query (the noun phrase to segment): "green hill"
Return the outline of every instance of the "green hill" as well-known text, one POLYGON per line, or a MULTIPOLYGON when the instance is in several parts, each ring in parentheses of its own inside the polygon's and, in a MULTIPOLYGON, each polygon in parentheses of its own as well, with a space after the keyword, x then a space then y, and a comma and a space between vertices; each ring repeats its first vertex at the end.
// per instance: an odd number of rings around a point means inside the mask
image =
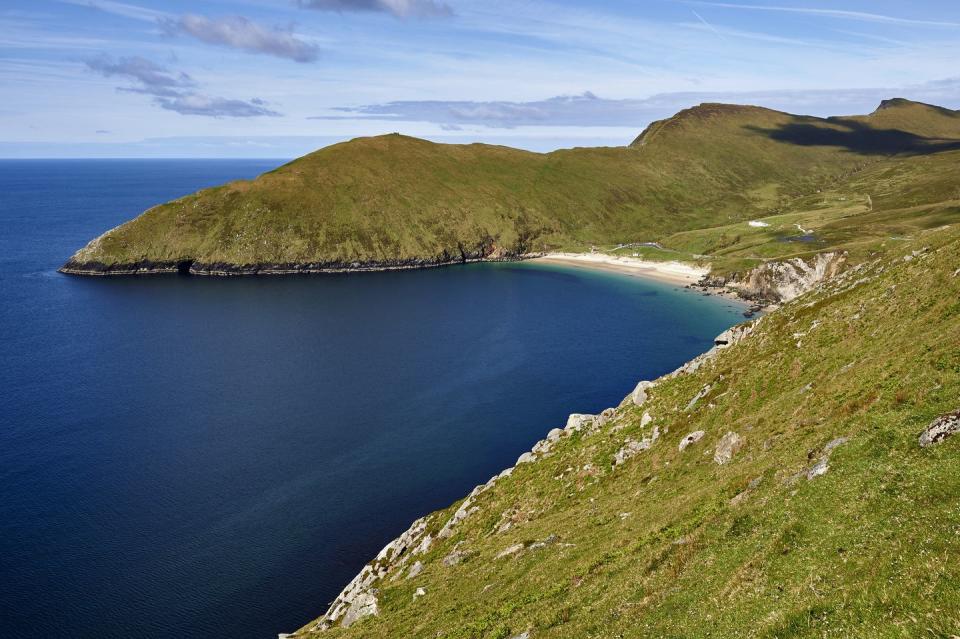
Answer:
POLYGON ((510 471, 473 492, 466 500, 420 520, 372 561, 324 616, 296 633, 296 637, 512 638, 655 637, 952 637, 960 634, 960 437, 943 436, 960 429, 960 224, 928 230, 865 261, 773 313, 722 336, 727 345, 671 375, 640 386, 619 405, 596 416, 572 416, 565 431, 553 431, 510 471), (940 429, 923 438, 930 424, 940 429))
POLYGON ((249 273, 417 266, 477 259, 494 259, 553 249, 583 250, 591 245, 654 241, 678 232, 724 225, 781 212, 793 202, 870 165, 948 150, 960 142, 960 120, 955 112, 900 100, 864 118, 822 119, 790 115, 757 107, 703 104, 651 125, 630 147, 580 148, 541 154, 488 145, 444 145, 398 135, 363 138, 321 149, 250 181, 239 181, 208 189, 153 208, 133 220, 104 234, 76 253, 64 267, 65 272, 99 274, 140 272, 249 273))

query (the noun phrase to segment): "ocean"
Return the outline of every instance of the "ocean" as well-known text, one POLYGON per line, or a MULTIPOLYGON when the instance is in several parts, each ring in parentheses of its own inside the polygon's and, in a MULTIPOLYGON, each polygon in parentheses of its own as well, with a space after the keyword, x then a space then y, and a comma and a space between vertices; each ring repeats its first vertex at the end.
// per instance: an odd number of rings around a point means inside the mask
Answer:
POLYGON ((508 465, 572 412, 596 412, 618 403, 640 379, 653 379, 710 347, 713 336, 742 319, 740 305, 661 283, 609 273, 527 263, 482 264, 403 272, 227 279, 173 276, 91 279, 60 275, 55 269, 88 240, 157 203, 232 179, 250 178, 279 164, 277 160, 0 160, 0 634, 5 637, 271 638, 316 618, 362 565, 417 517, 450 504, 508 465))

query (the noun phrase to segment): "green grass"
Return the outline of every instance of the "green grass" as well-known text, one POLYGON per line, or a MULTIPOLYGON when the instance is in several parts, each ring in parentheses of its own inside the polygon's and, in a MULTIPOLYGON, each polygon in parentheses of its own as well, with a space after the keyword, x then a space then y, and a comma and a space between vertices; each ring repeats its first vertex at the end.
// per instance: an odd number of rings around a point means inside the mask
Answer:
POLYGON ((914 236, 919 232, 955 221, 960 213, 960 151, 949 151, 931 155, 901 157, 874 164, 832 183, 815 193, 791 201, 781 214, 755 218, 770 225, 762 228, 751 227, 745 222, 672 234, 662 240, 663 247, 683 253, 710 254, 716 273, 742 270, 765 260, 807 256, 824 251, 846 251, 853 262, 862 261, 878 250, 883 250, 914 236), (812 233, 815 240, 810 242, 796 241, 802 234, 796 225, 812 233))
MULTIPOLYGON (((910 129, 960 139, 960 120, 950 112, 907 102, 866 117, 861 130, 851 142, 838 122, 790 115, 756 107, 705 104, 654 124, 630 147, 573 149, 541 154, 488 145, 443 145, 398 135, 359 139, 321 149, 252 180, 232 182, 158 206, 90 243, 73 257, 74 264, 124 265, 144 261, 234 264, 390 262, 457 258, 462 254, 497 255, 658 240, 683 231, 721 226, 791 211, 816 192, 843 183, 856 190, 853 180, 867 170, 893 183, 878 170, 896 171, 901 162, 928 163, 937 170, 944 168, 935 159, 944 153, 923 156, 913 145, 894 158, 887 154, 888 120, 897 120, 896 136, 918 137, 910 129)), ((927 192, 887 195, 873 188, 875 202, 893 205, 889 198, 926 204, 933 201, 927 192)))
MULTIPOLYGON (((595 432, 564 437, 550 455, 521 467, 473 500, 478 510, 460 524, 451 539, 436 541, 424 556, 424 572, 410 580, 399 567, 377 583, 381 612, 346 629, 331 627, 322 637, 440 637, 470 639, 510 637, 528 630, 533 638, 640 637, 952 637, 960 628, 960 436, 928 449, 919 448, 916 437, 934 416, 960 408, 960 252, 960 224, 944 229, 914 230, 914 238, 868 258, 839 278, 762 318, 754 333, 692 373, 662 380, 641 408, 625 401, 612 421, 595 432), (628 440, 648 435, 655 425, 664 434, 652 447, 613 470, 612 455, 628 440), (729 430, 741 434, 746 444, 728 465, 717 465, 712 458, 716 442, 729 430), (809 481, 802 474, 818 460, 825 443, 842 436, 850 439, 831 453, 829 473, 809 481), (705 430, 705 438, 679 453, 679 440, 693 430, 705 430), (457 545, 468 559, 452 567, 440 561, 457 545), (519 542, 527 548, 514 556, 495 560, 497 553, 519 542), (689 411, 684 407, 708 383, 712 390, 689 411), (557 534, 557 542, 535 550, 530 544, 557 534), (644 411, 654 416, 653 424, 639 424, 644 411), (507 518, 515 523, 503 533, 496 530, 507 518), (413 599, 418 586, 428 594, 413 599)), ((456 507, 429 516, 428 530, 435 534, 456 507)))

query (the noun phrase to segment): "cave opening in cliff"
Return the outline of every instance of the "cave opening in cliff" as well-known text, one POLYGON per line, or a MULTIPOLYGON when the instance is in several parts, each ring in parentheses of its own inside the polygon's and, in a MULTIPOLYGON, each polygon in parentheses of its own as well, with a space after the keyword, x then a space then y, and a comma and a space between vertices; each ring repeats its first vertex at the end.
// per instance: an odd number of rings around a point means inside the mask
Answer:
POLYGON ((193 264, 193 260, 183 260, 178 262, 177 263, 177 271, 178 275, 183 276, 188 276, 192 274, 190 270, 193 264))

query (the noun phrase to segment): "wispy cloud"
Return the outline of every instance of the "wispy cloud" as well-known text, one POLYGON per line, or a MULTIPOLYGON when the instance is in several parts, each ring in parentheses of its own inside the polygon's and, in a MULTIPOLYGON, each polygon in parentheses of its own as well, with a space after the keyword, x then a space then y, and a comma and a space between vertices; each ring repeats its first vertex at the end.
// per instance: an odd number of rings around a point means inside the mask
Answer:
POLYGON ((726 41, 726 38, 710 23, 705 19, 695 10, 691 9, 693 14, 699 21, 716 35, 722 40, 726 41))
POLYGON ((171 17, 171 15, 162 11, 112 0, 59 0, 64 3, 68 4, 96 9, 108 13, 136 20, 151 22, 162 19, 171 17))
POLYGON ((648 122, 653 111, 660 112, 659 105, 649 99, 606 99, 587 92, 579 95, 554 97, 544 100, 525 102, 495 101, 486 102, 470 101, 396 101, 388 103, 336 108, 334 114, 314 116, 310 118, 320 120, 365 119, 393 121, 419 121, 439 124, 447 130, 454 130, 465 125, 479 125, 492 128, 513 128, 523 126, 641 126, 648 122))
POLYGON ((861 88, 842 90, 779 90, 744 92, 687 92, 665 93, 637 99, 610 99, 599 97, 589 92, 574 96, 559 96, 545 100, 526 102, 402 101, 334 109, 334 114, 313 116, 309 119, 327 120, 362 119, 381 121, 427 122, 438 125, 444 130, 455 131, 470 125, 500 129, 522 127, 644 127, 652 120, 667 117, 682 109, 704 102, 717 102, 760 105, 780 110, 826 116, 841 113, 870 112, 882 99, 898 96, 933 102, 955 102, 960 100, 960 77, 898 88, 861 88))
POLYGON ((206 95, 196 91, 196 82, 187 73, 170 70, 140 56, 134 56, 116 59, 104 55, 85 61, 88 68, 106 77, 119 77, 134 82, 133 86, 118 87, 119 91, 149 95, 159 107, 185 115, 199 115, 213 117, 244 117, 277 116, 281 114, 269 109, 265 101, 255 98, 248 101, 206 95))
POLYGON ((306 8, 326 11, 341 12, 357 12, 364 11, 388 13, 401 18, 415 17, 419 18, 440 17, 448 17, 453 15, 453 10, 446 3, 433 0, 299 0, 299 6, 306 8))
POLYGON ((275 56, 301 62, 311 62, 318 58, 318 46, 306 42, 295 36, 292 29, 274 28, 266 28, 242 16, 228 16, 215 19, 193 14, 186 14, 177 19, 163 18, 159 22, 168 32, 186 34, 206 43, 237 49, 248 52, 275 56))
POLYGON ((813 15, 839 19, 878 23, 953 28, 960 27, 960 23, 947 21, 914 19, 867 12, 836 9, 826 9, 809 7, 775 6, 718 2, 692 1, 688 4, 721 8, 773 12, 780 12, 813 15))
POLYGON ((398 101, 354 107, 340 107, 333 109, 337 114, 314 116, 308 119, 327 120, 352 119, 362 118, 393 121, 423 121, 435 123, 449 128, 464 125, 481 125, 494 128, 512 128, 525 125, 589 125, 603 120, 605 125, 634 124, 637 120, 629 115, 631 100, 603 100, 588 92, 577 96, 560 96, 546 100, 527 102, 493 101, 486 102, 468 101, 398 101))
POLYGON ((86 61, 88 67, 106 77, 113 77, 118 76, 133 80, 141 84, 143 89, 149 91, 165 91, 196 86, 193 80, 188 74, 181 72, 173 72, 145 58, 138 56, 134 56, 115 59, 109 56, 103 55, 86 61))
POLYGON ((212 96, 196 93, 184 93, 169 97, 157 97, 157 104, 163 108, 185 115, 196 115, 214 117, 237 117, 244 118, 266 116, 279 116, 280 114, 268 108, 266 102, 260 99, 254 98, 249 101, 212 96))

